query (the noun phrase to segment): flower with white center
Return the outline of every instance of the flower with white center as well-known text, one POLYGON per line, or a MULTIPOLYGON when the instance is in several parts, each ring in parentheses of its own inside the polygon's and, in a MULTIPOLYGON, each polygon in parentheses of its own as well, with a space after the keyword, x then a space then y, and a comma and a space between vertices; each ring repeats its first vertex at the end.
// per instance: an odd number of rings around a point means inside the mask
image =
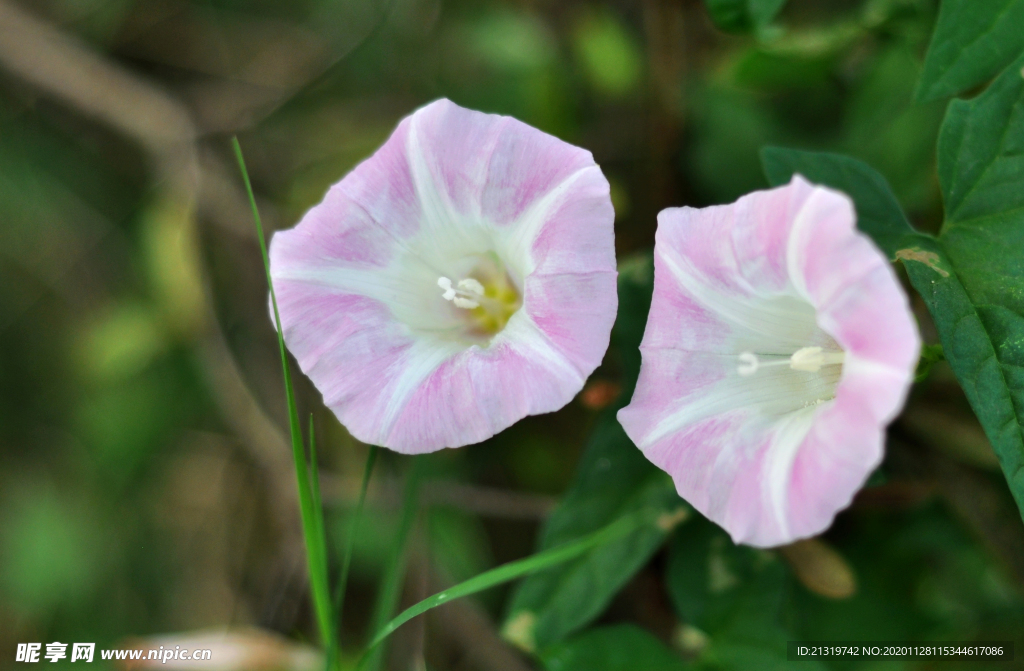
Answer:
POLYGON ((855 211, 846 195, 810 184, 797 175, 788 186, 746 195, 733 204, 702 209, 676 208, 661 211, 656 235, 654 296, 642 345, 643 362, 634 397, 617 416, 630 437, 652 462, 673 476, 679 494, 729 532, 735 541, 768 548, 822 532, 849 502, 882 458, 885 427, 902 408, 919 354, 919 336, 904 293, 887 259, 855 226, 855 211))
POLYGON ((408 454, 481 442, 527 415, 556 411, 573 398, 605 353, 617 306, 612 209, 607 181, 589 153, 508 117, 478 113, 440 99, 403 120, 383 147, 334 186, 295 228, 275 234, 270 249, 271 274, 277 296, 286 344, 342 423, 360 440, 408 454))

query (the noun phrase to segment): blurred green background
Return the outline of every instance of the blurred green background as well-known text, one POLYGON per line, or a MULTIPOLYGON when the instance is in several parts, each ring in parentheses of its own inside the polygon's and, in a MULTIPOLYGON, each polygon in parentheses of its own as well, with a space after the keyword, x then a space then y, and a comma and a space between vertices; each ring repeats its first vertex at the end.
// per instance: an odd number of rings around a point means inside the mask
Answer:
MULTIPOLYGON (((89 641, 110 648, 131 638, 232 627, 270 648, 238 668, 304 668, 293 646, 314 640, 276 348, 252 222, 227 140, 239 134, 267 226, 290 227, 337 180, 384 141, 400 118, 442 95, 470 108, 511 115, 592 152, 612 185, 619 259, 651 249, 657 211, 668 206, 722 203, 766 185, 757 153, 765 143, 837 151, 861 158, 885 174, 917 227, 935 231, 942 217, 933 146, 945 103, 914 104, 912 96, 938 8, 933 0, 790 0, 773 23, 752 31, 723 32, 699 0, 0 0, 0 668, 8 668, 18 641, 89 641)), ((892 429, 886 465, 827 535, 828 562, 785 553, 789 631, 820 639, 1010 639, 1024 631, 1024 532, 990 448, 947 367, 938 364, 892 429), (856 577, 853 595, 834 593, 847 574, 856 577)), ((597 411, 614 397, 620 368, 613 353, 578 400, 554 415, 530 418, 484 444, 431 456, 403 603, 533 550, 538 526, 568 485, 597 411)), ((534 663, 504 647, 496 632, 508 590, 498 589, 457 609, 446 607, 423 630, 402 629, 390 654, 393 669, 423 658, 436 669, 525 669, 534 663)), ((678 555, 709 542, 710 527, 687 526, 618 595, 601 622, 641 624, 686 658, 699 653, 701 638, 674 611, 678 555)), ((379 465, 358 546, 344 644, 363 640, 375 584, 396 527, 405 460, 385 453, 379 465)), ((330 530, 340 544, 366 456, 299 376, 300 410, 316 414, 330 530)), ((975 668, 971 663, 876 662, 849 669, 975 668)), ((924 309, 916 305, 927 342, 937 340, 924 309)), ((767 668, 739 659, 726 668, 767 668)))

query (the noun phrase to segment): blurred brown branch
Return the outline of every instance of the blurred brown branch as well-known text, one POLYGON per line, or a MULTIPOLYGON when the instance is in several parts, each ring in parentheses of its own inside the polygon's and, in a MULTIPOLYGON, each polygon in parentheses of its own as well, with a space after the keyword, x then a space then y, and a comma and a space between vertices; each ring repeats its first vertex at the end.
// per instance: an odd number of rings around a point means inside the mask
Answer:
POLYGON ((25 81, 89 116, 100 120, 137 141, 156 159, 164 177, 194 177, 194 152, 195 130, 190 115, 177 101, 154 85, 114 64, 79 41, 5 0, 0 0, 0 65, 25 81))
MULTIPOLYGON (((156 173, 153 181, 160 186, 153 211, 157 226, 165 228, 159 239, 170 242, 174 247, 162 247, 150 263, 172 263, 173 279, 200 284, 188 309, 192 311, 186 335, 195 341, 199 361, 223 418, 265 474, 276 524, 284 537, 281 548, 301 547, 296 495, 288 444, 277 426, 267 417, 245 384, 217 322, 211 303, 211 291, 196 245, 196 206, 200 199, 217 201, 203 210, 234 220, 240 219, 238 186, 232 188, 226 170, 209 160, 203 162, 212 177, 208 185, 199 165, 196 132, 187 107, 155 84, 115 63, 77 40, 6 0, 0 0, 0 66, 47 95, 135 140, 146 151, 156 173)), ((285 557, 277 562, 279 569, 290 571, 293 562, 285 557)), ((251 217, 245 208, 245 221, 251 217)), ((178 306, 165 306, 173 312, 178 306)))
POLYGON ((672 154, 682 127, 684 106, 683 76, 685 64, 685 18, 682 4, 673 0, 646 0, 643 5, 644 26, 648 45, 648 63, 650 70, 650 94, 652 101, 649 121, 650 177, 650 207, 654 208, 652 214, 673 203, 672 154))
MULTIPOLYGON (((36 87, 85 114, 104 122, 140 143, 153 160, 160 176, 169 180, 172 192, 165 197, 180 201, 185 214, 176 223, 183 228, 195 228, 194 205, 198 199, 200 178, 195 131, 187 108, 156 85, 123 68, 60 31, 5 0, 0 0, 0 65, 36 87)), ((204 337, 201 348, 202 360, 227 421, 253 449, 256 460, 272 472, 290 472, 287 444, 279 429, 264 414, 246 388, 223 339, 208 301, 200 308, 205 312, 204 337)), ((211 201, 240 200, 237 186, 232 194, 223 171, 208 159, 203 165, 216 168, 210 173, 217 190, 203 189, 211 201)), ((202 278, 202 271, 195 248, 187 248, 189 270, 202 278)), ((210 213, 240 215, 237 207, 209 206, 210 213)), ((183 238, 193 241, 192 231, 182 231, 183 238)), ((294 488, 288 477, 288 490, 294 488)))
MULTIPOLYGON (((427 481, 422 485, 421 498, 424 506, 436 505, 452 507, 484 517, 507 519, 536 520, 545 518, 553 509, 557 501, 556 497, 447 481, 427 481)), ((321 473, 321 489, 326 503, 351 505, 356 501, 360 485, 358 478, 321 473)), ((397 507, 401 502, 402 482, 397 478, 378 475, 372 480, 367 494, 369 503, 389 507, 397 507)))
MULTIPOLYGON (((216 152, 201 148, 188 106, 154 83, 95 52, 80 41, 5 0, 0 0, 0 65, 46 95, 132 139, 146 151, 159 185, 157 219, 177 244, 173 254, 179 267, 177 274, 200 280, 194 311, 198 314, 184 334, 191 340, 222 417, 265 476, 276 524, 283 537, 269 573, 261 620, 291 627, 283 621, 300 601, 305 582, 301 548, 292 466, 286 439, 250 392, 220 329, 212 305, 212 291, 196 246, 197 215, 244 239, 253 240, 248 203, 239 187, 234 171, 216 152)), ((445 634, 476 668, 515 671, 528 668, 499 638, 485 613, 470 601, 449 605, 437 614, 445 634)), ((449 482, 434 482, 424 488, 425 503, 453 507, 487 517, 534 520, 544 518, 554 506, 554 498, 449 482)), ((323 478, 326 497, 353 501, 358 485, 354 478, 332 478, 323 478)), ((383 505, 400 497, 399 483, 377 478, 371 490, 371 500, 383 505)), ((260 205, 265 219, 272 230, 276 214, 272 207, 260 205)))

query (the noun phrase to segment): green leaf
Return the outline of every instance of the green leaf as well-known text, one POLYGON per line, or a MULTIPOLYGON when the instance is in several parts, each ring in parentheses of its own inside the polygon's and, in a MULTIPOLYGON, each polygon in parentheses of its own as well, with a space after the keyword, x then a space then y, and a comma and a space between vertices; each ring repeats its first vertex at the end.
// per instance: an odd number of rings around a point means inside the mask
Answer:
POLYGON ((618 266, 619 276, 618 284, 619 308, 611 335, 611 348, 620 358, 623 369, 623 391, 619 399, 620 406, 630 399, 639 374, 641 363, 641 357, 639 349, 645 329, 653 291, 653 257, 650 253, 631 256, 621 261, 618 266))
POLYGON ((942 100, 920 105, 913 100, 920 73, 920 58, 902 42, 897 41, 880 50, 876 57, 865 63, 865 73, 852 84, 843 112, 845 130, 842 142, 834 147, 838 151, 846 151, 868 163, 884 174, 904 207, 914 211, 933 211, 940 199, 934 174, 935 142, 947 105, 942 100))
POLYGON ((534 575, 522 582, 513 596, 502 635, 526 650, 533 651, 563 639, 599 615, 623 585, 648 561, 661 545, 668 531, 690 512, 679 498, 669 477, 651 464, 627 437, 615 417, 615 411, 631 395, 641 361, 638 350, 649 306, 653 279, 649 257, 639 257, 620 265, 619 291, 622 305, 612 334, 613 346, 621 357, 624 370, 623 393, 618 402, 599 417, 570 489, 545 524, 541 534, 540 549, 550 548, 578 539, 618 518, 646 510, 656 510, 660 523, 637 529, 614 542, 597 547, 570 562, 534 575))
MULTIPOLYGON (((706 657, 716 667, 725 671, 746 671, 753 668, 759 671, 791 671, 794 664, 787 659, 786 642, 794 639, 780 630, 772 640, 729 640, 716 645, 708 650, 706 657)), ((800 661, 800 671, 824 671, 826 667, 820 661, 814 660, 800 661)))
POLYGON ((914 232, 892 206, 894 201, 883 180, 864 177, 873 170, 849 158, 772 149, 765 152, 766 172, 774 185, 783 182, 787 166, 804 174, 808 179, 848 192, 856 203, 862 227, 887 252, 903 260, 912 284, 922 296, 935 322, 946 356, 994 448, 1019 508, 1024 515, 1024 438, 1020 416, 1024 413, 1024 262, 1019 251, 1024 249, 1024 80, 1024 56, 1009 67, 983 94, 970 101, 954 101, 950 106, 939 137, 939 174, 946 205, 946 222, 938 238, 914 232), (857 169, 840 171, 839 165, 857 169))
POLYGON ((844 155, 830 153, 802 151, 777 147, 765 147, 761 153, 764 170, 770 184, 776 186, 788 183, 794 174, 799 174, 812 183, 824 185, 843 191, 853 199, 858 216, 857 227, 871 238, 891 259, 895 259, 897 251, 913 245, 920 235, 914 231, 884 177, 864 162, 844 155))
POLYGON ((1024 173, 1024 56, 1022 56, 981 95, 971 101, 955 100, 949 106, 940 134, 938 146, 939 176, 946 207, 946 225, 943 235, 949 234, 949 228, 966 224, 973 228, 1010 226, 1015 229, 1020 220, 1016 216, 1024 205, 1024 190, 1020 181, 1024 173))
MULTIPOLYGON (((317 600, 329 598, 329 585, 327 577, 328 560, 324 514, 320 490, 320 483, 313 414, 309 416, 309 468, 307 472, 310 495, 312 518, 312 536, 316 539, 315 550, 318 554, 315 563, 322 572, 316 588, 324 593, 316 597, 317 600)), ((328 600, 326 606, 327 615, 330 619, 332 630, 331 636, 325 640, 327 667, 330 668, 341 653, 339 639, 336 633, 340 628, 334 625, 336 610, 328 600)), ((312 548, 307 552, 313 552, 312 548)))
POLYGON ((857 577, 857 591, 851 598, 838 600, 825 598, 794 585, 784 611, 796 640, 920 640, 934 634, 936 623, 949 616, 939 614, 971 612, 969 608, 953 599, 944 602, 934 593, 968 589, 986 573, 965 571, 955 580, 944 577, 947 572, 956 573, 958 568, 950 560, 957 554, 983 551, 968 539, 970 532, 946 510, 940 500, 900 512, 891 509, 875 512, 862 511, 855 515, 849 515, 841 533, 832 535, 837 549, 849 563, 857 577))
POLYGON ((929 374, 935 363, 945 360, 942 345, 926 345, 922 346, 921 356, 915 374, 915 382, 923 381, 929 374))
POLYGON ((447 583, 452 584, 466 580, 485 571, 494 566, 489 537, 485 526, 478 516, 452 508, 435 507, 430 509, 428 518, 429 538, 432 565, 441 573, 447 583))
POLYGON ((357 668, 362 671, 374 657, 380 643, 406 622, 419 615, 455 599, 461 598, 562 563, 598 547, 615 541, 639 529, 659 524, 660 516, 658 510, 644 509, 617 519, 610 524, 573 542, 549 549, 519 560, 508 563, 487 571, 461 583, 427 598, 402 612, 379 630, 360 659, 357 668))
POLYGON ((943 0, 934 34, 928 50, 916 95, 919 101, 932 100, 957 94, 981 84, 991 79, 1024 51, 1024 0, 943 0))
POLYGON ((578 636, 552 646, 541 654, 542 661, 547 671, 638 671, 638 661, 642 660, 642 671, 683 671, 692 667, 651 633, 632 625, 617 625, 592 629, 578 636))
MULTIPOLYGON (((735 545, 724 531, 705 519, 699 518, 676 531, 670 546, 666 577, 668 592, 677 612, 683 620, 690 639, 700 640, 701 661, 714 667, 737 671, 787 668, 786 642, 795 638, 783 625, 783 608, 789 583, 787 569, 774 553, 735 545)), ((823 668, 815 663, 810 669, 823 668)))
POLYGON ((1024 198, 1024 61, 1022 55, 982 94, 970 101, 954 101, 949 107, 938 141, 939 176, 946 207, 946 221, 939 239, 952 270, 949 277, 934 278, 931 297, 920 288, 935 318, 946 355, 991 441, 1020 509, 1024 512, 1024 439, 1021 419, 1024 409, 1024 198))
POLYGON ((721 29, 728 32, 743 32, 767 26, 775 17, 785 4, 786 0, 704 0, 710 15, 715 24, 721 29))
POLYGON ((685 160, 688 179, 706 196, 716 202, 730 202, 763 185, 763 171, 756 152, 765 144, 776 143, 791 135, 783 125, 779 117, 761 103, 757 96, 712 82, 706 86, 694 85, 692 93, 692 121, 694 128, 692 145, 685 160))
POLYGON ((33 481, 4 492, 9 502, 2 512, 0 528, 0 586, 6 602, 20 612, 39 617, 60 608, 66 609, 82 603, 101 582, 104 570, 118 566, 121 550, 106 544, 105 532, 112 527, 103 525, 92 516, 97 512, 89 500, 72 498, 72 492, 58 491, 45 483, 33 481))
POLYGON ((821 89, 810 91, 817 87, 828 88, 830 79, 834 79, 837 68, 852 44, 864 36, 864 27, 850 20, 826 26, 793 30, 756 41, 738 55, 731 69, 733 82, 744 88, 766 91, 793 89, 800 89, 813 95, 821 95, 821 89))
POLYGON ((548 549, 581 537, 617 518, 646 510, 657 510, 660 517, 658 524, 642 527, 615 541, 595 548, 574 560, 532 576, 521 583, 513 596, 502 634, 524 650, 533 651, 560 640, 582 627, 600 614, 615 595, 661 546, 669 530, 689 513, 689 509, 678 497, 670 479, 650 464, 627 437, 611 411, 607 411, 598 422, 578 470, 576 479, 565 498, 544 525, 539 548, 548 549))
POLYGON ((492 68, 506 72, 526 72, 541 69, 549 65, 557 59, 557 42, 547 25, 531 13, 506 10, 498 10, 484 13, 464 27, 460 38, 476 57, 492 68))
POLYGON ((699 518, 677 530, 670 544, 666 580, 669 596, 678 613, 685 623, 713 635, 734 627, 736 617, 755 618, 755 622, 748 622, 750 631, 776 627, 785 576, 780 562, 773 554, 734 544, 725 532, 705 519, 699 518))

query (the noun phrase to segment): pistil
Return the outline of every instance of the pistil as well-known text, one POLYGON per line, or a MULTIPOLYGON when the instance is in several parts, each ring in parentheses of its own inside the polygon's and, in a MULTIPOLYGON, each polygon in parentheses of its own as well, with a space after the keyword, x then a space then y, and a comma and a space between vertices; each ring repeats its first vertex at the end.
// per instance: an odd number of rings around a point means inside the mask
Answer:
POLYGON ((840 365, 844 362, 845 356, 844 352, 826 352, 819 346, 808 346, 797 350, 792 356, 771 361, 764 361, 751 351, 743 352, 738 356, 739 362, 737 369, 738 374, 742 376, 750 376, 755 374, 760 368, 787 365, 793 370, 812 373, 818 373, 823 366, 834 365, 840 365))

